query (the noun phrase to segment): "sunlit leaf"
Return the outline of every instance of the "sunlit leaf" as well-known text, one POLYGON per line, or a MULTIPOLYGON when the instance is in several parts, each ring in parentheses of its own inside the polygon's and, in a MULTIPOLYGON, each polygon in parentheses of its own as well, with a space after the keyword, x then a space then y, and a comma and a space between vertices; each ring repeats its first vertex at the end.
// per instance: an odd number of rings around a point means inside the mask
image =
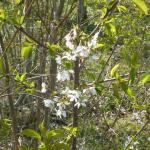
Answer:
POLYGON ((26 44, 22 47, 21 54, 22 58, 27 59, 30 55, 32 51, 32 47, 33 48, 32 44, 26 44))
POLYGON ((6 18, 5 11, 2 9, 0 9, 0 20, 5 20, 6 18))
POLYGON ((46 131, 47 131, 45 127, 44 128, 44 123, 43 122, 39 124, 39 129, 41 133, 42 136, 46 136, 46 131))
POLYGON ((148 9, 146 4, 144 0, 133 0, 133 1, 137 6, 139 8, 143 11, 141 12, 144 12, 145 15, 148 15, 148 9))
POLYGON ((118 5, 117 8, 119 11, 120 12, 124 12, 128 9, 126 7, 122 5, 118 5))
POLYGON ((114 35, 116 34, 116 27, 111 23, 107 23, 106 25, 108 32, 109 32, 114 35))
POLYGON ((20 80, 21 82, 25 80, 26 76, 26 74, 25 72, 22 76, 21 74, 20 80))
POLYGON ((17 5, 21 3, 23 1, 21 0, 15 0, 15 2, 17 5))
POLYGON ((62 130, 56 129, 58 130, 52 130, 48 132, 47 133, 46 137, 48 138, 46 139, 57 138, 62 137, 64 135, 64 131, 62 130))
POLYGON ((126 93, 129 97, 134 98, 134 92, 133 91, 129 86, 126 92, 126 93))
POLYGON ((56 44, 52 44, 48 42, 46 43, 48 48, 49 48, 49 52, 51 56, 55 56, 55 52, 56 50, 60 50, 62 48, 60 46, 56 44))
POLYGON ((34 138, 40 140, 41 140, 41 136, 35 131, 31 129, 26 129, 22 131, 22 134, 28 137, 34 138))
POLYGON ((100 10, 101 16, 100 18, 104 18, 105 14, 106 16, 107 10, 106 8, 103 8, 100 10))
POLYGON ((146 74, 144 74, 141 78, 140 83, 143 84, 144 84, 150 81, 150 73, 146 74))
POLYGON ((119 67, 119 64, 118 64, 116 65, 112 68, 112 69, 110 73, 111 77, 114 77, 116 72, 119 67))

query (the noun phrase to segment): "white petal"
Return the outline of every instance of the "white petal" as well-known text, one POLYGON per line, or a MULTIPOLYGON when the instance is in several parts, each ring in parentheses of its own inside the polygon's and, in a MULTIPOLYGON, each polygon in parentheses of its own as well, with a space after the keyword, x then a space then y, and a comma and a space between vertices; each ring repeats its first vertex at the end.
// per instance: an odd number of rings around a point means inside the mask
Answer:
POLYGON ((59 56, 56 58, 55 59, 58 65, 59 64, 60 66, 61 62, 61 57, 59 56))
POLYGON ((49 99, 45 99, 44 102, 45 107, 50 107, 55 103, 53 101, 49 99))

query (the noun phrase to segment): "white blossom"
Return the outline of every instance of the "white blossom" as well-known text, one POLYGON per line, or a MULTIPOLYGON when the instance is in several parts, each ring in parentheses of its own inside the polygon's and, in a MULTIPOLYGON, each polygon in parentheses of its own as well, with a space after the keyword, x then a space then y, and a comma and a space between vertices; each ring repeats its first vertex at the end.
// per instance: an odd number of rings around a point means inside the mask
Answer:
POLYGON ((96 95, 97 93, 95 89, 95 87, 90 87, 88 88, 83 90, 83 93, 88 94, 90 93, 92 95, 96 95))
POLYGON ((77 56, 76 54, 72 54, 68 52, 65 52, 63 57, 61 58, 65 59, 75 61, 77 56))
POLYGON ((62 115, 64 117, 66 117, 66 111, 59 109, 57 110, 56 111, 56 115, 60 117, 61 119, 62 115))
POLYGON ((90 57, 94 60, 98 60, 99 59, 97 55, 92 55, 92 57, 90 57))
POLYGON ((75 48, 74 45, 71 41, 71 37, 70 33, 66 35, 64 39, 65 39, 66 43, 65 43, 68 48, 72 50, 76 49, 75 48))
POLYGON ((85 58, 89 56, 89 49, 87 47, 83 46, 81 45, 82 44, 78 45, 74 52, 74 53, 83 58, 85 58))
POLYGON ((74 70, 68 70, 69 73, 72 74, 74 73, 74 70))
POLYGON ((57 77, 58 81, 63 81, 70 80, 70 78, 69 71, 65 70, 61 71, 63 72, 58 72, 57 77))
POLYGON ((71 102, 73 101, 77 102, 77 101, 80 97, 81 96, 81 92, 77 90, 70 90, 67 86, 66 89, 62 91, 62 94, 64 94, 68 97, 71 102))
POLYGON ((82 107, 80 106, 86 107, 86 101, 88 100, 84 100, 80 101, 78 100, 75 104, 74 106, 77 106, 77 108, 82 107))
POLYGON ((45 82, 42 82, 41 87, 42 87, 41 92, 42 93, 46 93, 47 90, 46 89, 47 86, 45 82))
POLYGON ((74 101, 77 102, 77 101, 81 95, 81 92, 77 90, 69 90, 67 96, 70 100, 70 101, 74 101))
POLYGON ((61 57, 59 56, 58 55, 55 59, 57 63, 57 64, 61 65, 62 61, 61 63, 61 57))
POLYGON ((66 40, 66 45, 69 49, 74 50, 75 48, 73 44, 71 43, 73 42, 67 41, 66 40))
POLYGON ((132 143, 134 144, 132 145, 135 145, 140 144, 138 143, 140 142, 136 141, 132 143))
POLYGON ((91 47, 92 47, 96 46, 97 42, 97 37, 98 39, 99 32, 97 32, 93 37, 89 43, 88 41, 88 46, 91 47))
POLYGON ((148 137, 147 140, 150 141, 150 137, 148 137))
POLYGON ((45 107, 49 107, 53 106, 54 102, 53 101, 49 99, 45 99, 44 101, 44 105, 45 107))
POLYGON ((70 87, 66 87, 65 90, 62 90, 61 94, 67 94, 70 89, 68 88, 70 87))
POLYGON ((95 89, 95 87, 90 87, 89 90, 92 95, 96 95, 97 93, 95 89))

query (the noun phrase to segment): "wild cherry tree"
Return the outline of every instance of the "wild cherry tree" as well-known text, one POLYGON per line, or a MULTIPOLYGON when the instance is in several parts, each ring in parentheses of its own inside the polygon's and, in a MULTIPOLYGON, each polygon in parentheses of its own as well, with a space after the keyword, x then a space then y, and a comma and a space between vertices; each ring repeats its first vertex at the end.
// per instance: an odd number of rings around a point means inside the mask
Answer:
POLYGON ((149 68, 150 64, 149 57, 150 53, 150 32, 148 8, 149 1, 139 0, 104 0, 100 1, 96 0, 91 1, 87 0, 40 0, 21 0, 9 1, 0 2, 0 23, 1 27, 0 36, 0 97, 1 101, 0 122, 0 146, 4 149, 29 149, 50 150, 70 149, 74 150, 79 149, 103 149, 149 149, 149 144, 150 138, 148 133, 149 129, 149 100, 150 90, 149 86, 150 76, 149 68))

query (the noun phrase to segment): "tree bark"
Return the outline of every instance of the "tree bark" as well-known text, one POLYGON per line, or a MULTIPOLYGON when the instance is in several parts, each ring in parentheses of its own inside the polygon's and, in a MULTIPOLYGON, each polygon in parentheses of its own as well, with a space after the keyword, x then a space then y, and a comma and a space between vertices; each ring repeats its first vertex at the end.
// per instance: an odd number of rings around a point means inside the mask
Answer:
MULTIPOLYGON (((77 56, 75 63, 74 64, 74 89, 78 89, 80 84, 80 76, 79 78, 80 74, 80 70, 79 63, 80 65, 80 60, 77 56)), ((84 11, 84 0, 78 0, 77 16, 77 22, 79 29, 80 27, 80 25, 83 17, 84 11)), ((78 109, 75 105, 74 107, 75 103, 74 101, 73 103, 73 127, 78 127, 78 109)), ((72 141, 72 145, 71 149, 74 150, 78 149, 77 148, 77 137, 73 137, 72 141)))
POLYGON ((11 94, 12 92, 11 87, 10 83, 11 85, 11 80, 9 75, 10 73, 9 64, 6 52, 5 51, 4 43, 3 42, 2 36, 0 33, 0 40, 2 52, 3 54, 5 70, 6 75, 5 82, 5 86, 9 88, 7 88, 8 99, 10 111, 10 113, 12 121, 12 125, 13 139, 14 140, 13 143, 13 149, 15 150, 19 150, 19 146, 17 132, 17 123, 16 116, 16 112, 14 107, 13 98, 11 94))

